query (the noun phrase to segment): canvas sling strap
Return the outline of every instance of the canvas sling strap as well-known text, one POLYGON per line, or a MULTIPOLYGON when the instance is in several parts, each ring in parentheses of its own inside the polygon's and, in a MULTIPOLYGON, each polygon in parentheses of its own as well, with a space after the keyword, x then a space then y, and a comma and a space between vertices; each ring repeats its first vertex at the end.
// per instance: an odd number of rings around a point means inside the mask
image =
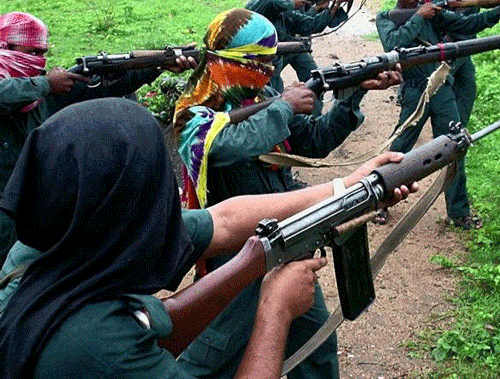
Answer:
MULTIPOLYGON (((449 166, 446 168, 442 169, 438 177, 427 191, 393 228, 388 236, 372 256, 370 260, 372 269, 372 276, 375 278, 382 268, 387 258, 390 254, 402 241, 411 230, 420 220, 444 189, 454 175, 454 168, 449 166)), ((282 372, 284 376, 297 366, 313 352, 341 325, 344 320, 340 306, 338 306, 321 327, 305 344, 284 362, 282 372)))
MULTIPOLYGON (((391 252, 397 247, 424 215, 454 176, 456 171, 456 165, 452 164, 442 170, 437 178, 424 194, 407 212, 394 227, 370 259, 373 279, 377 276, 391 252)), ((427 86, 420 98, 416 110, 411 114, 382 146, 355 158, 347 163, 351 165, 363 163, 379 154, 389 146, 392 142, 403 130, 416 124, 424 114, 427 103, 445 81, 450 69, 449 65, 443 62, 429 78, 427 86)), ((340 305, 338 306, 316 333, 298 350, 283 363, 282 376, 290 372, 313 352, 340 326, 344 319, 340 305)), ((325 167, 321 161, 315 161, 313 166, 304 165, 302 160, 298 159, 302 167, 325 167)), ((297 160, 294 156, 288 163, 297 160)), ((336 166, 348 164, 344 163, 336 166)), ((362 222, 367 222, 365 218, 362 222)), ((351 224, 356 225, 356 221, 351 224)))

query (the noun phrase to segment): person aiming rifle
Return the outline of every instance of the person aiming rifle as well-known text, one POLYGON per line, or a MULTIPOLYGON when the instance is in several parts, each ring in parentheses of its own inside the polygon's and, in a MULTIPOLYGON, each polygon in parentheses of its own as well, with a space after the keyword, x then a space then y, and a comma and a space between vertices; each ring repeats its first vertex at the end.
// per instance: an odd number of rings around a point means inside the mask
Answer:
MULTIPOLYGON (((81 57, 76 59, 76 65, 68 69, 68 71, 92 78, 92 85, 97 85, 101 84, 105 85, 130 70, 135 69, 139 69, 172 68, 184 61, 178 59, 190 58, 194 59, 193 63, 199 60, 201 52, 193 45, 187 45, 185 46, 167 46, 162 50, 139 50, 121 54, 109 54, 105 52, 99 53, 98 55, 81 57)), ((284 42, 278 43, 276 52, 278 56, 301 53, 311 52, 311 44, 310 40, 302 39, 298 41, 284 42)))
MULTIPOLYGON (((299 37, 310 37, 314 34, 324 31, 326 27, 334 28, 347 20, 350 7, 346 11, 340 6, 345 2, 340 0, 335 2, 323 1, 316 2, 306 10, 305 6, 310 5, 308 1, 304 0, 250 0, 245 7, 264 16, 272 22, 277 31, 279 41, 294 41, 299 37)), ((310 52, 293 54, 277 58, 274 63, 275 70, 269 85, 282 94, 284 87, 281 73, 287 65, 291 65, 295 71, 300 82, 306 82, 311 76, 311 71, 319 68, 310 52)), ((318 115, 322 112, 323 104, 320 99, 315 99, 314 114, 318 115)))
MULTIPOLYGON (((183 276, 201 254, 216 254, 242 244, 244 235, 250 233, 237 225, 228 225, 230 233, 224 232, 224 208, 232 208, 233 224, 255 221, 259 214, 285 216, 333 193, 330 183, 294 193, 235 199, 207 210, 191 211, 191 217, 182 216, 177 185, 161 131, 155 118, 137 103, 119 97, 86 101, 71 105, 52 116, 29 135, 0 203, 0 207, 14 216, 20 240, 26 247, 10 252, 22 261, 28 253, 31 258, 0 320, 0 362, 3 378, 85 378, 92 377, 129 378, 195 378, 197 373, 186 368, 174 358, 243 287, 266 273, 265 255, 257 237, 252 237, 235 259, 193 285, 162 301, 150 295, 161 289, 175 290, 183 276), (188 237, 183 221, 191 232, 192 240, 188 237)), ((253 333, 244 356, 235 363, 238 369, 235 378, 279 378, 289 328, 292 320, 307 310, 313 303, 315 272, 326 264, 325 258, 290 263, 272 270, 263 281, 253 333)), ((402 161, 402 154, 386 153, 342 180, 349 187, 382 163, 402 161)), ((393 203, 409 195, 408 187, 402 186, 394 191, 393 203)))
MULTIPOLYGON (((0 155, 0 192, 4 188, 21 150, 24 141, 29 132, 38 126, 51 115, 70 104, 89 99, 108 96, 123 96, 135 91, 144 84, 150 83, 162 73, 155 68, 140 70, 129 70, 108 87, 91 88, 87 77, 58 68, 54 68, 45 74, 45 55, 48 49, 48 29, 42 21, 30 14, 21 12, 11 12, 0 16, 0 130, 3 146, 0 155)), ((0 265, 4 261, 6 254, 17 239, 13 221, 0 210, 0 265)), ((179 72, 196 66, 195 60, 180 57, 164 68, 174 72, 179 72)))
MULTIPOLYGON (((280 99, 243 121, 231 123, 226 112, 243 105, 252 104, 279 93, 267 86, 273 73, 272 63, 277 43, 276 28, 260 14, 244 9, 234 9, 218 15, 209 26, 204 39, 207 51, 198 68, 189 80, 187 89, 177 103, 174 124, 180 154, 186 169, 184 185, 185 200, 189 208, 206 207, 238 195, 284 192, 305 186, 293 178, 290 167, 276 167, 257 160, 259 155, 279 150, 312 157, 323 157, 340 144, 363 120, 358 104, 368 88, 382 89, 401 81, 398 71, 383 72, 375 79, 364 81, 351 97, 333 104, 327 114, 317 117, 311 115, 315 94, 303 84, 297 84, 285 90, 280 99), (242 25, 237 30, 230 25, 242 25)), ((255 282, 239 295, 226 310, 178 359, 181 364, 202 377, 232 377, 236 371, 234 363, 243 352, 248 340, 257 302, 260 282, 255 282), (221 346, 208 343, 215 335, 228 342, 221 346)), ((332 335, 313 357, 302 364, 290 374, 290 378, 339 377, 336 350, 336 336, 332 335)), ((315 307, 306 317, 295 320, 289 339, 287 355, 293 353, 322 323, 328 315, 319 287, 316 293, 315 307)), ((209 259, 207 270, 212 271, 226 259, 209 259)))
MULTIPOLYGON (((445 42, 444 36, 449 33, 455 33, 474 34, 496 24, 500 18, 500 6, 481 13, 465 16, 449 11, 429 2, 422 5, 405 23, 398 25, 397 21, 391 18, 391 11, 379 13, 376 19, 376 26, 385 51, 389 51, 397 47, 412 47, 424 44, 434 45, 445 42)), ((461 121, 460 114, 453 89, 453 76, 449 75, 446 81, 432 98, 426 107, 424 115, 416 125, 403 131, 391 145, 391 150, 405 152, 409 151, 415 144, 425 122, 430 118, 432 127, 432 132, 435 137, 449 132, 449 125, 451 121, 461 121)), ((458 172, 452 184, 445 190, 445 196, 448 219, 457 226, 466 229, 476 229, 482 226, 481 218, 472 216, 466 188, 465 163, 465 157, 458 162, 458 172)), ((398 126, 402 124, 415 110, 427 83, 427 79, 437 66, 433 63, 426 65, 403 69, 404 82, 401 88, 402 103, 398 126)), ((399 0, 395 9, 416 9, 418 5, 418 0, 399 0)), ((378 220, 379 224, 387 222, 388 212, 380 212, 378 220)))

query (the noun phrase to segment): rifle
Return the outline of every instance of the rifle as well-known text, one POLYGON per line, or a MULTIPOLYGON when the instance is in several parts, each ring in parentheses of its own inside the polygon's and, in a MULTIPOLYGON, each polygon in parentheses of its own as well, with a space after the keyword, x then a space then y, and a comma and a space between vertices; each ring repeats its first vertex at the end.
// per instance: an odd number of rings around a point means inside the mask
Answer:
MULTIPOLYGON (((473 7, 488 8, 493 7, 500 4, 500 0, 447 0, 435 3, 436 6, 447 9, 453 9, 473 7)), ((394 24, 398 27, 404 24, 418 11, 418 7, 414 8, 394 8, 388 12, 389 17, 394 24)))
POLYGON ((449 134, 441 136, 407 153, 401 163, 392 163, 379 167, 356 184, 348 188, 343 196, 334 196, 280 222, 270 219, 262 220, 256 230, 256 236, 250 238, 238 255, 218 269, 201 278, 196 285, 190 286, 163 301, 175 326, 171 335, 159 343, 175 355, 181 352, 222 310, 241 290, 276 266, 293 261, 312 257, 316 250, 332 246, 337 284, 342 310, 345 318, 353 320, 375 299, 366 234, 366 225, 353 231, 346 232, 345 223, 358 220, 362 216, 379 207, 381 202, 391 197, 395 188, 417 181, 460 158, 474 142, 500 128, 500 120, 472 135, 458 124, 453 125, 449 134))
POLYGON ((375 298, 366 233, 366 225, 346 236, 342 230, 341 225, 380 207, 380 203, 388 199, 396 188, 418 181, 462 157, 473 143, 500 127, 500 121, 472 135, 459 124, 452 123, 449 134, 440 136, 424 145, 409 152, 400 163, 392 163, 380 167, 349 189, 343 196, 330 198, 295 215, 280 222, 273 220, 262 220, 257 231, 266 254, 266 265, 268 270, 277 265, 312 256, 317 249, 322 249, 326 246, 332 247, 338 291, 343 314, 346 319, 354 320, 375 298))
MULTIPOLYGON (((131 69, 139 69, 154 68, 163 69, 174 66, 177 58, 182 55, 188 57, 199 59, 201 51, 193 46, 187 46, 167 46, 162 50, 139 50, 121 54, 110 54, 102 52, 95 56, 91 56, 81 57, 76 59, 76 65, 68 69, 68 71, 89 77, 97 77, 92 81, 94 86, 101 83, 102 79, 111 79, 122 74, 131 69)), ((311 38, 302 38, 296 41, 286 42, 279 42, 277 46, 277 54, 282 55, 306 52, 312 52, 311 38)))
MULTIPOLYGON (((404 68, 436 62, 450 60, 500 48, 500 35, 468 40, 444 43, 428 46, 419 46, 411 48, 399 48, 380 55, 345 64, 338 63, 311 71, 311 78, 305 83, 318 97, 327 91, 333 91, 335 96, 338 97, 338 92, 343 89, 357 86, 365 80, 375 78, 380 73, 387 70, 394 70, 398 63, 404 68)), ((252 105, 229 111, 230 123, 236 123, 240 122, 269 105, 276 97, 252 105)))

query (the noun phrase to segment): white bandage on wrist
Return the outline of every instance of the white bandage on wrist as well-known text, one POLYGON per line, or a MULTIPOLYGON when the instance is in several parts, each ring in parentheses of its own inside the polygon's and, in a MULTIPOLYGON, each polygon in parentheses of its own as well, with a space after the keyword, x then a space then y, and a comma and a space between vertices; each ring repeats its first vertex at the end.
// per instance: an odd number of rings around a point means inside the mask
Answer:
POLYGON ((339 197, 346 193, 346 188, 344 183, 343 178, 337 178, 333 180, 333 196, 336 197, 334 198, 339 197))

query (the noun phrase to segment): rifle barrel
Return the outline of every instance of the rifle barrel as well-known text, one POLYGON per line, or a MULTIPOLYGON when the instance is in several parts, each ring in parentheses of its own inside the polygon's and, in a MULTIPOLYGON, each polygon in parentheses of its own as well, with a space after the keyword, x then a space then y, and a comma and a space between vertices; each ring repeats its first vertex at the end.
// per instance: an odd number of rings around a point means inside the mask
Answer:
POLYGON ((500 120, 499 120, 494 123, 486 127, 471 135, 471 142, 474 142, 480 139, 494 131, 500 128, 500 120))

